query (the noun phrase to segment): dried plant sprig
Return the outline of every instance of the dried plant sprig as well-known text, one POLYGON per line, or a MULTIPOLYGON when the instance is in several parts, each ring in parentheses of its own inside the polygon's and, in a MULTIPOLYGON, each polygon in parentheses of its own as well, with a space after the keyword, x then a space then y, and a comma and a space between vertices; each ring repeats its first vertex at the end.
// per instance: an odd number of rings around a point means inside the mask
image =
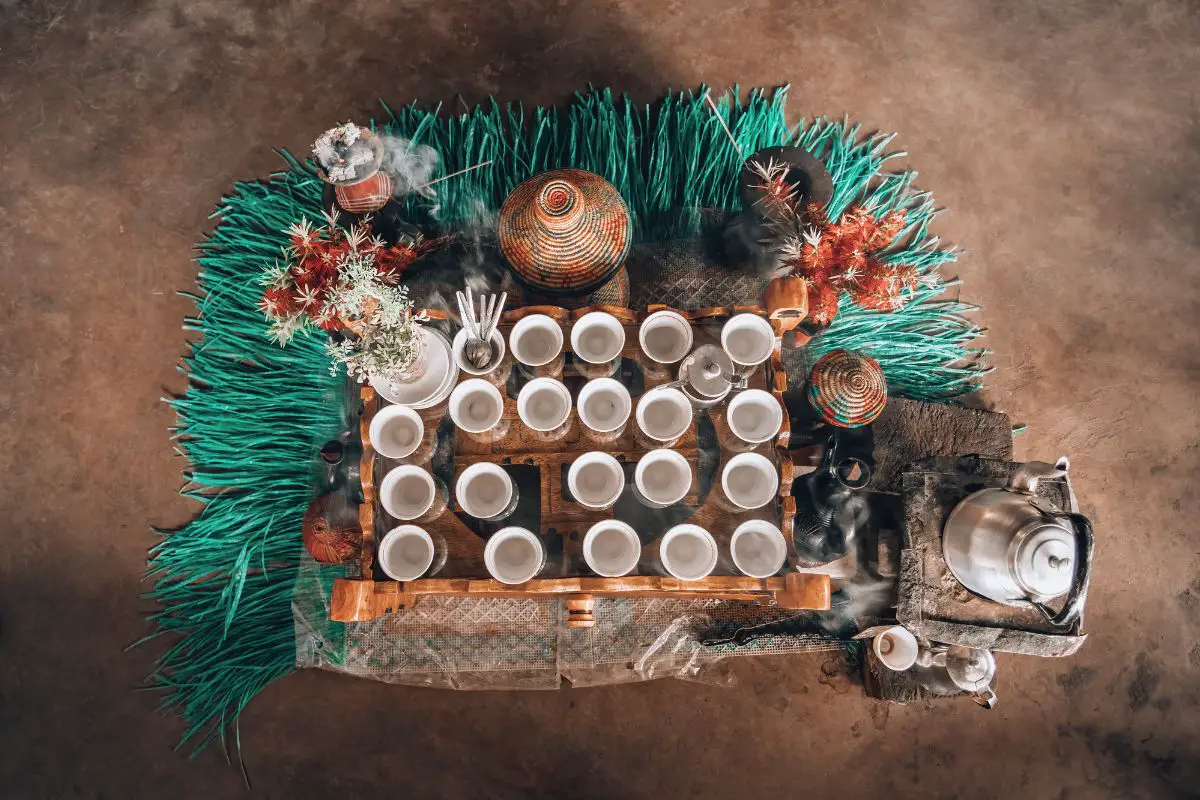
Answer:
POLYGON ((317 226, 305 217, 287 228, 289 242, 282 250, 285 259, 265 266, 259 281, 266 287, 259 305, 269 322, 268 336, 283 347, 297 335, 310 330, 341 331, 341 339, 327 344, 335 370, 343 363, 351 375, 363 381, 372 374, 393 374, 404 369, 419 357, 421 337, 417 333, 412 300, 398 278, 414 260, 440 245, 444 240, 427 241, 418 236, 392 246, 373 232, 367 220, 344 229, 336 226, 337 214, 325 214, 325 225, 317 226))

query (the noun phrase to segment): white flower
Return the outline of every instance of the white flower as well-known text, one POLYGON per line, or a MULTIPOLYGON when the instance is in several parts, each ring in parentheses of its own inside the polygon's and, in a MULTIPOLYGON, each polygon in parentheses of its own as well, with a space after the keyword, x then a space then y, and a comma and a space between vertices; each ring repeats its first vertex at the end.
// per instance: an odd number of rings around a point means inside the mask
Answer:
POLYGON ((316 288, 311 286, 303 286, 298 288, 297 297, 297 301, 305 308, 317 305, 320 301, 319 294, 316 288))
POLYGON ((269 337, 281 346, 285 346, 290 342, 303 326, 304 322, 303 315, 295 314, 277 320, 269 327, 268 332, 269 337))
POLYGON ((299 238, 305 246, 311 245, 314 238, 314 229, 310 221, 306 218, 302 218, 299 223, 294 223, 287 228, 287 233, 292 237, 299 238))
POLYGON ((259 279, 259 283, 270 288, 278 289, 285 288, 290 282, 290 277, 287 265, 282 265, 277 261, 265 268, 259 279))
POLYGON ((353 225, 346 231, 345 236, 347 242, 353 251, 358 251, 367 239, 367 232, 365 226, 353 225))

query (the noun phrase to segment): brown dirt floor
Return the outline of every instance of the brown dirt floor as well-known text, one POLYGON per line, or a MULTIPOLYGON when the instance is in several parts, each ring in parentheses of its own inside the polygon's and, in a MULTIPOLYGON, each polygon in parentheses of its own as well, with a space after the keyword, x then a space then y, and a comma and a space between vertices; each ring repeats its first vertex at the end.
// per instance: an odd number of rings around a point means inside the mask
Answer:
POLYGON ((181 723, 155 714, 156 696, 135 691, 157 649, 121 650, 147 631, 139 581, 153 525, 182 522, 192 510, 176 492, 180 466, 166 439, 172 416, 159 395, 178 388, 186 301, 173 295, 195 277, 191 251, 217 198, 235 181, 279 168, 272 146, 300 152, 329 123, 374 114, 376 99, 561 101, 591 81, 651 102, 665 87, 792 84, 792 115, 847 114, 871 128, 891 129, 947 212, 936 230, 967 251, 959 266, 965 299, 980 304, 996 371, 987 381, 987 400, 1030 426, 1017 441, 1017 457, 1073 456, 1077 490, 1098 531, 1099 551, 1087 618, 1092 638, 1076 657, 1056 661, 1001 655, 1002 704, 987 714, 964 702, 887 708, 821 666, 826 656, 740 660, 734 689, 678 682, 542 693, 463 693, 395 687, 312 671, 273 684, 241 717, 244 749, 259 796, 320 797, 393 793, 411 797, 761 797, 770 795, 1078 798, 1195 796, 1200 772, 1200 578, 1197 531, 1200 242, 1199 11, 1194 2, 613 2, 288 0, 251 4, 220 0, 0 0, 0 452, 9 453, 0 475, 0 784, 6 797, 202 797, 240 795, 242 778, 213 749, 194 761, 172 751, 181 723))

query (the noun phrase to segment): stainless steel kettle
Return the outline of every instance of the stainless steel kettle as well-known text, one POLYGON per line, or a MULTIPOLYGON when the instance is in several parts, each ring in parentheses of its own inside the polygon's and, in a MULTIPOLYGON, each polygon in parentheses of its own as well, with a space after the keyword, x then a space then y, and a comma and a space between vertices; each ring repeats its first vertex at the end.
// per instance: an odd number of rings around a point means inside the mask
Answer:
POLYGON ((1080 622, 1087 592, 1094 546, 1091 524, 1082 514, 1060 511, 1036 495, 1039 479, 1065 476, 1070 464, 1064 456, 1054 466, 1043 462, 1027 462, 1014 471, 1005 488, 988 488, 970 494, 953 509, 943 529, 943 554, 951 572, 969 591, 1007 605, 1034 605, 1053 626, 1067 628, 1080 622), (1056 613, 1045 603, 1069 592, 1061 611, 1056 613))

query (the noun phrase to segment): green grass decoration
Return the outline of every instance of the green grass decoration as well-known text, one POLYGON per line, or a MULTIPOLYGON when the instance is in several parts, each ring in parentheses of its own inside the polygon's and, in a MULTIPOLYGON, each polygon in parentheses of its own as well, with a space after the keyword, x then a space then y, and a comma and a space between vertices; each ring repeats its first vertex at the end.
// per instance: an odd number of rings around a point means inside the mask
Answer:
MULTIPOLYGON (((269 342, 258 303, 260 269, 278 256, 288 224, 320 211, 322 187, 308 165, 283 152, 290 169, 263 182, 239 182, 213 213, 219 225, 200 246, 197 309, 184 328, 201 333, 180 367, 190 378, 186 395, 169 400, 178 413, 177 450, 190 461, 182 494, 204 503, 199 516, 152 548, 149 563, 157 629, 148 639, 166 635, 171 642, 150 681, 165 692, 163 708, 182 714, 187 724, 183 739, 199 750, 223 735, 251 698, 271 681, 294 670, 296 652, 291 605, 302 549, 299 533, 302 514, 316 491, 315 454, 322 443, 344 428, 345 382, 329 375, 329 361, 317 336, 300 336, 285 349, 269 342)), ((631 206, 637 242, 697 236, 709 212, 738 210, 736 178, 743 162, 699 92, 670 93, 656 106, 641 106, 605 90, 580 94, 564 109, 490 105, 450 117, 413 105, 386 110, 385 131, 434 147, 443 157, 440 175, 493 159, 493 164, 439 184, 436 206, 418 196, 406 201, 408 218, 451 231, 497 209, 514 186, 537 172, 566 165, 595 171, 614 183, 631 206)), ((833 216, 855 203, 877 212, 905 209, 909 226, 887 258, 932 273, 956 257, 927 232, 936 210, 929 194, 914 189, 915 172, 887 172, 889 136, 868 135, 849 122, 818 119, 789 127, 784 118, 785 88, 770 93, 755 89, 740 103, 727 95, 716 102, 744 154, 776 144, 795 143, 825 160, 834 178, 833 216)), ((940 297, 941 289, 925 288, 908 307, 892 315, 863 311, 843 299, 837 320, 806 350, 810 362, 837 347, 866 352, 882 364, 894 396, 947 401, 974 390, 985 372, 981 352, 968 346, 983 331, 964 317, 973 307, 940 297)), ((321 568, 326 584, 339 568, 321 568)))

